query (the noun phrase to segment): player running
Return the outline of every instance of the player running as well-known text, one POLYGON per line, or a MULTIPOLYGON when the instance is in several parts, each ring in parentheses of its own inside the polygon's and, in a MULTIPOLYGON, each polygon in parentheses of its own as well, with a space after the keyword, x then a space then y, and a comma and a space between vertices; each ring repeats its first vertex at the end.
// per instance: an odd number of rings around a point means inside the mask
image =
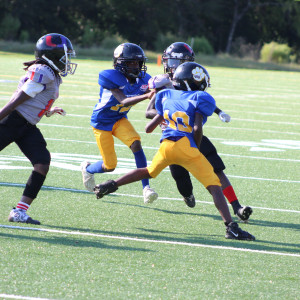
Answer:
MULTIPOLYGON (((199 150, 207 159, 213 167, 216 174, 219 178, 222 185, 223 193, 232 207, 235 215, 242 221, 247 221, 252 213, 252 208, 248 206, 242 206, 239 202, 234 190, 228 178, 224 172, 225 168, 225 165, 220 156, 218 155, 217 150, 208 137, 203 136, 201 142, 199 150)), ((193 49, 188 44, 181 42, 176 42, 167 47, 162 56, 164 68, 164 73, 169 75, 171 79, 178 66, 183 63, 189 61, 194 61, 195 57, 193 49)), ((177 187, 185 202, 189 207, 193 207, 196 205, 195 198, 193 194, 193 188, 189 173, 189 172, 179 165, 170 165, 170 169, 172 176, 176 182, 177 187)), ((154 97, 149 103, 146 113, 146 117, 151 119, 157 114, 154 105, 154 97)), ((231 117, 216 106, 214 111, 223 122, 230 122, 231 117)), ((167 78, 157 76, 152 78, 149 83, 149 88, 155 88, 157 84, 161 86, 164 84, 159 82, 159 80, 164 80, 167 84, 167 78)))
POLYGON ((144 168, 136 169, 115 180, 110 180, 104 183, 97 185, 94 190, 98 199, 117 190, 120 186, 134 182, 141 179, 150 178, 154 178, 159 175, 162 170, 168 166, 173 164, 180 165, 188 171, 200 182, 205 186, 212 196, 215 204, 226 226, 226 238, 238 240, 255 240, 255 237, 249 233, 240 229, 237 223, 233 222, 226 201, 222 192, 220 180, 214 172, 213 168, 206 158, 198 149, 200 145, 203 133, 202 125, 206 122, 208 116, 212 115, 216 107, 214 98, 205 91, 209 85, 209 75, 205 68, 198 64, 193 62, 187 62, 182 64, 176 69, 173 79, 175 89, 164 89, 158 92, 156 96, 155 106, 158 114, 146 125, 146 132, 151 133, 161 122, 165 121, 167 125, 166 129, 162 133, 161 144, 159 150, 155 155, 150 166, 144 168))
POLYGON ((75 52, 69 39, 63 35, 55 33, 51 33, 43 36, 37 41, 35 52, 35 60, 24 63, 26 74, 20 80, 17 89, 10 100, 0 111, 0 151, 13 142, 15 142, 23 153, 30 161, 33 166, 33 170, 28 180, 21 199, 15 208, 11 210, 8 220, 11 222, 16 222, 29 223, 39 225, 40 222, 29 217, 26 212, 38 194, 43 184, 49 169, 50 161, 50 156, 45 139, 36 125, 45 114, 48 117, 56 113, 64 115, 65 111, 58 107, 51 107, 59 95, 59 88, 62 81, 61 76, 74 75, 77 65, 71 62, 71 57, 75 57, 75 52))
MULTIPOLYGON (((94 173, 113 172, 117 165, 117 158, 114 146, 114 135, 132 150, 134 156, 137 168, 143 168, 147 166, 147 161, 141 144, 141 140, 140 136, 129 121, 127 115, 133 105, 143 100, 150 99, 154 93, 148 90, 148 80, 152 77, 146 73, 147 69, 145 65, 146 57, 142 48, 135 44, 131 43, 123 43, 116 48, 114 52, 114 69, 105 70, 99 73, 100 96, 99 103, 95 105, 91 119, 91 124, 102 159, 92 164, 87 161, 81 162, 81 168, 84 186, 88 190, 92 192, 95 185, 94 173)), ((150 187, 148 179, 143 179, 142 182, 143 189, 144 203, 151 203, 159 197, 156 192, 150 187)))

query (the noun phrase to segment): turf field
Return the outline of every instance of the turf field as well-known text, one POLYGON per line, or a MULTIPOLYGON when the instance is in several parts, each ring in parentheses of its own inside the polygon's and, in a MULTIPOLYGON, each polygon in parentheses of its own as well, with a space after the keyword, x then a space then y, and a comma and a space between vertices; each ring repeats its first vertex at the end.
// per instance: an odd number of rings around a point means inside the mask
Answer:
MULTIPOLYGON (((31 165, 14 144, 0 152, 0 299, 233 299, 300 299, 300 289, 300 154, 300 73, 292 72, 221 68, 207 66, 211 76, 212 87, 209 92, 214 96, 219 107, 231 115, 232 120, 229 124, 222 123, 216 115, 212 116, 205 125, 204 132, 213 142, 226 165, 225 171, 233 185, 241 203, 252 207, 254 212, 248 224, 241 224, 242 228, 256 236, 255 242, 225 240, 225 228, 209 194, 199 183, 193 180, 197 205, 192 209, 185 205, 176 188, 175 183, 167 169, 150 182, 159 194, 159 199, 151 205, 144 205, 140 182, 121 187, 117 192, 100 200, 83 188, 79 164, 86 159, 93 161, 99 160, 99 154, 89 122, 92 109, 98 98, 97 76, 100 70, 112 67, 110 62, 77 59, 78 67, 75 75, 65 78, 56 105, 65 108, 67 115, 41 119, 39 126, 47 141, 52 157, 51 168, 41 191, 28 212, 30 216, 41 221, 43 225, 37 226, 7 222, 7 218, 11 208, 17 204, 31 170, 31 165)), ((31 60, 32 56, 19 55, 0 52, 0 107, 4 106, 15 89, 19 78, 23 73, 22 62, 31 60)), ((159 146, 160 130, 148 135, 143 131, 147 121, 144 117, 147 101, 135 106, 129 114, 129 118, 142 137, 142 142, 149 164, 159 146)), ((136 167, 130 150, 116 140, 118 166, 114 173, 96 175, 96 183, 115 178, 136 167)), ((148 64, 148 70, 151 75, 162 73, 162 66, 148 64)))

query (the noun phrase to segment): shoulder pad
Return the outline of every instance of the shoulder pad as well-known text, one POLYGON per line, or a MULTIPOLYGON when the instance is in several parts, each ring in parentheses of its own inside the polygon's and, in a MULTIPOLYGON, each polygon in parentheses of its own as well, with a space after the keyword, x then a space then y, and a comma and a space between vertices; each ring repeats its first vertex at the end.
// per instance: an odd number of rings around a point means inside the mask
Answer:
POLYGON ((205 115, 210 116, 212 115, 216 107, 216 103, 214 98, 209 94, 207 92, 201 91, 197 91, 198 94, 200 94, 200 98, 201 100, 199 102, 201 106, 201 109, 200 109, 205 115))
POLYGON ((145 73, 145 77, 144 75, 143 79, 147 84, 148 82, 151 77, 152 76, 147 73, 145 73))
POLYGON ((55 78, 55 74, 54 72, 49 66, 40 64, 35 64, 31 66, 30 66, 27 72, 26 77, 27 77, 31 80, 37 82, 37 83, 46 84, 54 80, 55 78))
POLYGON ((105 70, 100 72, 98 82, 103 88, 111 90, 112 89, 116 89, 127 84, 127 81, 124 75, 120 72, 117 70, 111 69, 109 70, 105 70))

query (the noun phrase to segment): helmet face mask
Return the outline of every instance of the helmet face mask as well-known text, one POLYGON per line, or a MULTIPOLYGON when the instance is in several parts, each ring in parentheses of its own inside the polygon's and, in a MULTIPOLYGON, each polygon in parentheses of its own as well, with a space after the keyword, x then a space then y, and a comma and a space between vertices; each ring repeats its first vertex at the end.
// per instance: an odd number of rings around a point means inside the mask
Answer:
POLYGON ((195 55, 192 48, 187 44, 182 42, 178 42, 171 44, 167 49, 166 48, 162 57, 164 68, 164 73, 168 73, 171 78, 172 78, 178 66, 185 62, 192 61, 194 61, 194 57, 195 55))
POLYGON ((122 73, 127 77, 131 79, 141 78, 145 76, 147 69, 145 63, 147 59, 142 48, 135 44, 131 43, 123 43, 117 47, 114 51, 114 68, 122 73))
POLYGON ((40 59, 44 60, 47 64, 55 70, 62 76, 66 76, 69 74, 73 75, 77 67, 77 63, 71 63, 71 58, 75 56, 75 52, 71 43, 69 39, 64 36, 60 34, 55 33, 51 33, 44 36, 40 38, 37 42, 35 50, 35 55, 36 59, 40 59))
POLYGON ((190 91, 206 91, 209 86, 210 88, 210 77, 206 69, 201 65, 194 62, 185 62, 178 67, 174 73, 173 82, 174 87, 179 90, 190 91))

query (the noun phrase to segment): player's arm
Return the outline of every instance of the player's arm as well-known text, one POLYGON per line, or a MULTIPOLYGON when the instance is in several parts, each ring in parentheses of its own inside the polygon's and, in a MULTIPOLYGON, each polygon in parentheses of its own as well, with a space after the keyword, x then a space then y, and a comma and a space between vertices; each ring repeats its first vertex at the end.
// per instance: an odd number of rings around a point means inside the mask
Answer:
POLYGON ((155 108, 155 100, 156 94, 154 94, 150 101, 146 110, 145 115, 147 119, 153 119, 157 114, 157 112, 155 108))
POLYGON ((146 125, 145 129, 146 133, 149 133, 153 132, 153 131, 160 123, 164 121, 164 117, 158 114, 156 114, 156 116, 146 125))
POLYGON ((150 91, 144 94, 136 96, 130 97, 126 97, 123 92, 119 89, 111 89, 111 91, 113 95, 118 101, 119 102, 125 106, 125 107, 133 105, 147 99, 151 99, 155 92, 154 91, 150 91))
POLYGON ((15 108, 24 102, 31 98, 31 97, 22 90, 19 91, 13 95, 9 102, 0 110, 0 120, 2 120, 4 118, 14 110, 15 110, 15 108))
POLYGON ((196 112, 195 115, 195 120, 193 129, 194 131, 194 139, 198 148, 200 147, 200 144, 202 139, 203 133, 203 129, 202 125, 203 121, 203 116, 199 113, 196 112))
MULTIPOLYGON (((164 74, 160 75, 157 75, 153 77, 148 81, 148 85, 150 89, 154 89, 156 93, 161 90, 166 88, 173 89, 175 89, 174 88, 168 74, 164 74)), ((156 116, 157 112, 155 108, 155 98, 156 94, 154 94, 154 95, 151 99, 146 110, 145 116, 149 119, 153 119, 156 116)))
POLYGON ((214 111, 219 117, 222 122, 230 122, 231 118, 230 115, 224 112, 219 108, 216 105, 216 109, 214 111))

